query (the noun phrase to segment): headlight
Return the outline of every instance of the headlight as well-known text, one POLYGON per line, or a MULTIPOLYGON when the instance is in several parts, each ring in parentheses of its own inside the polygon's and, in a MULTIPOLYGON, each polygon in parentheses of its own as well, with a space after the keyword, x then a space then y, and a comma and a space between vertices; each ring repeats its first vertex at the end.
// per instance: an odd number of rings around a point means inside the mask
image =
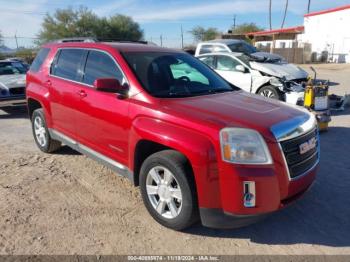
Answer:
POLYGON ((274 86, 280 87, 284 86, 283 85, 279 79, 275 78, 271 78, 270 80, 270 84, 274 86))
POLYGON ((220 135, 221 149, 223 161, 239 164, 272 164, 272 159, 269 150, 264 140, 260 134, 256 131, 251 129, 239 128, 225 128, 220 131, 220 135))

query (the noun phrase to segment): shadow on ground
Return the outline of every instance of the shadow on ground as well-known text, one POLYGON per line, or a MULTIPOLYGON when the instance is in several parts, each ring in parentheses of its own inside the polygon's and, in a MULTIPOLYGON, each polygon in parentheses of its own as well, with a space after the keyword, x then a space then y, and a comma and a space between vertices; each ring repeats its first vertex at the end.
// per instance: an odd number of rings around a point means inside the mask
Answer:
POLYGON ((302 199, 285 209, 272 215, 265 220, 245 228, 230 230, 223 230, 209 229, 198 225, 187 231, 187 233, 212 237, 229 238, 238 238, 249 239, 253 242, 261 244, 276 245, 287 244, 315 244, 336 247, 345 247, 350 246, 350 199, 349 195, 350 189, 350 160, 349 156, 350 142, 350 128, 338 127, 331 127, 328 132, 321 134, 321 159, 318 176, 313 186, 302 199))
POLYGON ((19 106, 17 107, 1 108, 0 111, 0 119, 13 119, 28 118, 28 114, 27 109, 25 106, 19 106))

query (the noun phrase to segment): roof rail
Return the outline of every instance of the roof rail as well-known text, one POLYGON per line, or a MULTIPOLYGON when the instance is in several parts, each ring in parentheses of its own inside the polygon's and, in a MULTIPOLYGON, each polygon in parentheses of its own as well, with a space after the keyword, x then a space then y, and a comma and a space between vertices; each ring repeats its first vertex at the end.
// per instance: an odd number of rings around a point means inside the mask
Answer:
POLYGON ((118 39, 114 38, 103 38, 85 37, 73 37, 71 38, 65 38, 54 41, 56 43, 60 43, 79 42, 91 43, 102 42, 110 42, 129 43, 149 44, 151 43, 147 41, 137 40, 118 39))
POLYGON ((70 38, 65 38, 59 39, 53 42, 59 43, 76 42, 89 42, 91 43, 98 42, 98 40, 94 38, 88 37, 74 37, 70 38))

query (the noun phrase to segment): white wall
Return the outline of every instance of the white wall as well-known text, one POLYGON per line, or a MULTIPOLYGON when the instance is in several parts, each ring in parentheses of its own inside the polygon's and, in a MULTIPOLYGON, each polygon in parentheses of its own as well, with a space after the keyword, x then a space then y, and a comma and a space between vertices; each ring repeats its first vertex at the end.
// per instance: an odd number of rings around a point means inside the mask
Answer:
POLYGON ((329 57, 334 53, 334 62, 346 62, 350 63, 350 32, 349 28, 350 24, 350 9, 346 9, 340 11, 312 16, 304 18, 305 33, 301 37, 302 41, 312 44, 312 51, 321 54, 322 51, 328 51, 329 57))

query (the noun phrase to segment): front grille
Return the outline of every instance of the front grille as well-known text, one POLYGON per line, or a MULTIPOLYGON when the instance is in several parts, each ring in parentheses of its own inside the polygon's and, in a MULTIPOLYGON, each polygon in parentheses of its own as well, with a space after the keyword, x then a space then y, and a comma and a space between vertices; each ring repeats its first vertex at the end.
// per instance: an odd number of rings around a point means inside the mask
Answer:
POLYGON ((25 94, 25 88, 23 87, 17 87, 15 88, 11 88, 9 89, 9 93, 12 95, 21 95, 25 94))
POLYGON ((289 171, 290 176, 292 179, 296 178, 301 175, 302 175, 309 170, 315 165, 318 160, 318 149, 319 143, 318 138, 317 129, 313 129, 313 130, 299 137, 284 141, 280 143, 284 154, 289 171), (303 154, 300 154, 300 145, 308 141, 314 137, 316 137, 317 141, 316 147, 303 154))

